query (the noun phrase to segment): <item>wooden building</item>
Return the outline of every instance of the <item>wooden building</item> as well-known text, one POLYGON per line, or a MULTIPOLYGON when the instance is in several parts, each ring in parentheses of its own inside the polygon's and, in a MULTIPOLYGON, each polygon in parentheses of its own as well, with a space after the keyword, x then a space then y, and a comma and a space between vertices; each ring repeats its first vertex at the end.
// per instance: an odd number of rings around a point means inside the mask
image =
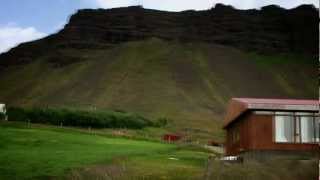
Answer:
POLYGON ((224 122, 224 128, 227 132, 227 136, 225 148, 225 152, 227 156, 250 156, 254 154, 261 153, 267 154, 274 153, 296 154, 303 153, 317 154, 319 152, 319 136, 320 132, 319 105, 319 100, 305 100, 283 99, 265 99, 243 98, 233 98, 230 102, 224 122))

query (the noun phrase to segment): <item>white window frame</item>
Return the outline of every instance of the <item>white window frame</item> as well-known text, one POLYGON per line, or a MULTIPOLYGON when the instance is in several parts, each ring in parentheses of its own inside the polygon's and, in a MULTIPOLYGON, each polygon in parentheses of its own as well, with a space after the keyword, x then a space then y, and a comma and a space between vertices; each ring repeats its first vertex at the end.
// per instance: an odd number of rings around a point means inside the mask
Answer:
MULTIPOLYGON (((320 121, 319 114, 311 112, 284 112, 278 111, 280 112, 275 112, 273 118, 273 138, 275 143, 285 143, 306 144, 314 144, 319 143, 320 139, 320 126, 319 128, 320 121), (277 128, 278 127, 277 123, 279 123, 277 120, 277 116, 281 116, 285 117, 288 116, 292 116, 293 124, 293 130, 291 139, 283 140, 286 138, 284 137, 283 136, 281 140, 278 135, 279 131, 277 128), (305 138, 306 134, 303 134, 303 132, 310 132, 308 131, 303 131, 302 128, 306 128, 302 126, 302 118, 305 117, 312 117, 312 119, 307 120, 312 122, 312 134, 308 136, 311 136, 311 140, 307 141, 305 138)), ((281 126, 285 126, 284 124, 281 126)))

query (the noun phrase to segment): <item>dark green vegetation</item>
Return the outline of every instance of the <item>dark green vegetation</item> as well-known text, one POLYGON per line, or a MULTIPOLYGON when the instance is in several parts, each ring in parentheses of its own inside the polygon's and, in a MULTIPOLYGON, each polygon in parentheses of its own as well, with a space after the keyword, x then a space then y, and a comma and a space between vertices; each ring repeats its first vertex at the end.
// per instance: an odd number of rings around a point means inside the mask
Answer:
POLYGON ((4 120, 5 118, 5 114, 0 112, 0 120, 4 120))
POLYGON ((123 43, 113 48, 91 50, 59 49, 59 54, 76 58, 82 58, 82 61, 58 68, 48 61, 52 56, 56 56, 56 52, 50 52, 46 55, 35 60, 31 63, 21 66, 12 66, 0 72, 0 101, 13 106, 36 107, 56 107, 88 110, 94 108, 100 109, 119 110, 138 113, 149 119, 167 118, 169 122, 168 130, 188 134, 192 134, 194 139, 210 139, 223 140, 223 133, 221 129, 221 123, 228 100, 232 97, 297 98, 317 98, 317 71, 316 60, 290 55, 259 55, 245 52, 229 47, 204 43, 185 43, 155 39, 150 39, 144 41, 123 43))
POLYGON ((99 177, 113 176, 117 177, 126 175, 127 179, 131 177, 149 177, 149 179, 155 179, 151 177, 158 177, 162 179, 175 176, 179 179, 201 177, 204 169, 205 163, 208 153, 186 148, 182 149, 175 145, 146 141, 126 139, 108 136, 98 135, 73 129, 67 129, 33 125, 29 127, 22 123, 0 122, 0 164, 0 179, 28 179, 69 178, 75 178, 79 176, 95 177, 99 177), (185 172, 182 174, 176 174, 176 172, 185 172))
POLYGON ((93 110, 89 111, 53 108, 16 108, 12 107, 8 109, 7 115, 10 117, 9 121, 20 121, 25 122, 49 124, 63 126, 75 126, 79 127, 92 128, 122 128, 139 129, 150 126, 158 127, 165 126, 167 122, 166 119, 160 119, 157 121, 151 121, 139 115, 130 113, 110 111, 101 111, 93 110))

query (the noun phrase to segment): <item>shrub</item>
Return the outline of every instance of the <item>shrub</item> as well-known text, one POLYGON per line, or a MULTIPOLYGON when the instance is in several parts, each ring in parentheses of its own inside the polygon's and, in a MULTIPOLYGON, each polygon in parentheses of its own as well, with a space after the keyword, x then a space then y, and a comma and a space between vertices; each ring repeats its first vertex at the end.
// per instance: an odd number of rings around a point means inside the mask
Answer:
POLYGON ((5 114, 0 112, 0 120, 4 120, 5 118, 5 114))
POLYGON ((102 128, 119 128, 140 129, 149 126, 156 126, 156 124, 149 120, 139 115, 125 112, 105 111, 95 111, 73 110, 69 109, 47 108, 24 108, 10 107, 8 110, 9 121, 28 121, 34 123, 39 123, 56 125, 73 126, 83 127, 102 128))
POLYGON ((166 118, 161 118, 157 119, 157 121, 155 123, 156 126, 159 127, 165 127, 168 123, 169 120, 166 118))

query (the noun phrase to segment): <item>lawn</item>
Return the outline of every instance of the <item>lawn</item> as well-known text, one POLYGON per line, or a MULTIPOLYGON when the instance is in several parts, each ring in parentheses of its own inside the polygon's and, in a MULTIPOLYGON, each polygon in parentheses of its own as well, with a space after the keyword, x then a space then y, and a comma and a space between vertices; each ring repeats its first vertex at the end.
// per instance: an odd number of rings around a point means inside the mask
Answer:
POLYGON ((92 172, 98 177, 104 176, 109 173, 109 176, 122 176, 118 179, 126 179, 130 177, 141 177, 153 179, 156 177, 159 179, 185 179, 184 177, 191 179, 198 178, 202 176, 206 160, 209 154, 205 152, 191 149, 186 149, 180 148, 176 145, 168 144, 157 142, 121 138, 108 136, 98 135, 69 128, 67 129, 49 126, 40 126, 32 125, 29 127, 22 123, 0 122, 0 179, 30 179, 65 178, 82 179, 92 172), (187 173, 176 174, 178 171, 187 173))

